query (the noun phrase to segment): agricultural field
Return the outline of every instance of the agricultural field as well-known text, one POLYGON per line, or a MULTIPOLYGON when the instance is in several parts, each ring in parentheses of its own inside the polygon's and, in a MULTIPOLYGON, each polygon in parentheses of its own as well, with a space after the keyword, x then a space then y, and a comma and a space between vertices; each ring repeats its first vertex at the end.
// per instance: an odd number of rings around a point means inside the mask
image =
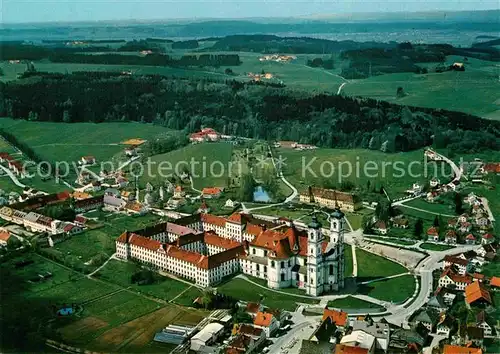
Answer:
POLYGON ((125 230, 136 230, 155 223, 160 219, 154 215, 147 215, 140 217, 128 217, 124 216, 105 219, 98 221, 104 223, 103 227, 85 231, 84 233, 76 235, 62 242, 55 245, 54 248, 40 250, 46 255, 77 269, 81 270, 90 271, 98 267, 102 261, 110 257, 115 251, 115 240, 125 230))
POLYGON ((45 159, 52 162, 59 161, 76 162, 83 156, 96 156, 97 162, 110 161, 116 155, 120 155, 126 146, 121 143, 132 138, 139 138, 147 140, 166 136, 178 133, 169 129, 154 125, 129 122, 125 123, 63 123, 35 122, 0 118, 0 128, 7 130, 32 148, 45 159))
MULTIPOLYGON (((70 345, 87 349, 111 352, 117 351, 121 348, 137 352, 153 346, 152 341, 154 333, 170 323, 196 324, 207 314, 199 310, 184 308, 159 302, 132 291, 105 281, 90 279, 65 267, 34 254, 30 253, 4 262, 1 266, 1 274, 3 287, 2 294, 3 305, 18 309, 9 315, 16 316, 15 312, 29 311, 31 321, 44 323, 46 334, 49 338, 60 340, 70 345), (77 314, 66 318, 56 316, 54 311, 66 304, 77 304, 79 309, 77 314), (47 274, 49 271, 53 276, 44 281, 28 282, 39 274, 47 274), (34 263, 15 269, 14 264, 21 260, 33 260, 34 263), (21 298, 26 306, 18 306, 21 298)), ((26 318, 21 313, 18 318, 26 318)), ((151 350, 151 352, 161 352, 161 350, 151 350)))
POLYGON ((123 287, 129 287, 134 291, 166 301, 188 306, 192 304, 194 299, 201 295, 201 291, 197 288, 193 286, 177 280, 166 277, 159 276, 156 283, 148 285, 137 285, 131 283, 131 276, 140 269, 136 264, 116 260, 112 260, 94 276, 108 282, 117 284, 123 287))
MULTIPOLYGON (((498 80, 498 69, 493 62, 471 59, 466 64, 466 71, 462 72, 451 71, 440 73, 430 73, 425 75, 410 73, 387 74, 366 79, 349 81, 343 88, 343 94, 350 96, 363 96, 405 105, 444 109, 463 112, 491 119, 500 119, 500 113, 497 93, 500 88, 500 84, 498 80), (402 87, 407 95, 402 98, 396 98, 397 87, 402 87), (457 97, 465 97, 468 99, 457 99, 457 97)), ((463 58, 449 57, 447 61, 448 66, 455 61, 463 61, 463 58)))
POLYGON ((228 183, 228 178, 233 171, 230 164, 233 149, 233 145, 225 142, 213 143, 193 144, 177 150, 164 154, 156 155, 151 158, 151 168, 152 174, 145 173, 140 180, 140 184, 144 185, 148 182, 152 182, 157 185, 171 174, 181 174, 186 169, 191 172, 193 179, 195 189, 201 189, 204 187, 226 187, 228 183), (164 175, 163 179, 160 174, 164 175))
POLYGON ((358 268, 358 282, 367 281, 408 272, 406 268, 399 264, 375 254, 366 251, 361 249, 357 248, 356 253, 358 268))
POLYGON ((381 311, 385 309, 382 306, 350 296, 336 300, 328 301, 328 308, 337 308, 343 310, 362 309, 379 310, 381 311))
POLYGON ((356 187, 365 188, 370 182, 370 190, 374 189, 377 193, 382 185, 393 199, 405 195, 405 191, 417 182, 423 184, 430 180, 434 174, 441 178, 446 179, 449 172, 448 165, 439 163, 439 165, 433 162, 424 165, 424 158, 422 149, 409 152, 388 154, 378 151, 359 149, 331 149, 321 148, 310 151, 299 151, 279 148, 276 155, 281 156, 285 159, 284 174, 291 184, 300 190, 304 190, 310 185, 317 185, 326 180, 339 187, 342 181, 351 181, 356 187), (421 177, 412 177, 412 175, 421 177))

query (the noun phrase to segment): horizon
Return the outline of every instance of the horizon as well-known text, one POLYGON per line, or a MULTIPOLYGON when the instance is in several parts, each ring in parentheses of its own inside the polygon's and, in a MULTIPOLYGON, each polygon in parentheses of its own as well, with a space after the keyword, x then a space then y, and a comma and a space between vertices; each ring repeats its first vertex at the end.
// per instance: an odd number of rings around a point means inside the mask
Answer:
POLYGON ((321 1, 315 1, 307 4, 307 9, 303 8, 304 3, 295 1, 289 2, 278 0, 247 2, 243 1, 229 2, 208 2, 201 0, 192 0, 187 3, 180 3, 176 0, 172 0, 167 3, 154 3, 158 10, 150 12, 151 8, 146 6, 134 0, 118 4, 115 0, 105 0, 98 3, 86 2, 77 3, 66 0, 51 0, 54 6, 59 7, 56 11, 53 7, 48 13, 47 2, 10 0, 4 0, 0 5, 0 10, 2 14, 2 25, 92 23, 121 22, 153 22, 164 21, 179 22, 221 20, 286 20, 328 20, 343 19, 348 20, 350 15, 356 17, 370 15, 420 14, 457 13, 470 13, 492 11, 500 11, 497 1, 483 0, 478 3, 458 0, 435 3, 421 3, 411 0, 395 3, 374 1, 369 4, 359 0, 345 1, 333 4, 325 4, 321 1), (167 5, 177 5, 176 12, 171 12, 167 5), (157 12, 169 12, 166 16, 157 16, 157 12), (190 7, 194 2, 204 6, 190 7), (261 12, 261 6, 267 6, 266 11, 261 12), (210 3, 217 6, 206 8, 210 3), (217 5, 225 7, 219 10, 217 5), (108 15, 111 11, 115 15, 108 15), (118 9, 113 5, 119 5, 118 9))

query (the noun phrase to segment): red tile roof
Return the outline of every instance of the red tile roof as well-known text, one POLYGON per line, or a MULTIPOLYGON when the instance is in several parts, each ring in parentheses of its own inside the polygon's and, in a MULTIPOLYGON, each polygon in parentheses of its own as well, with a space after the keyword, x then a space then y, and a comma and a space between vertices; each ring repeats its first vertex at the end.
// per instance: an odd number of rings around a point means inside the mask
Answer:
POLYGON ((260 309, 260 304, 258 303, 253 302, 249 302, 246 307, 246 312, 254 313, 258 313, 260 309))
POLYGON ((469 264, 468 260, 454 256, 452 256, 448 255, 444 257, 445 262, 448 262, 454 264, 458 264, 463 266, 467 266, 468 262, 469 264))
POLYGON ((262 227, 258 225, 251 224, 247 224, 246 227, 246 232, 249 234, 256 236, 260 234, 260 233, 264 231, 262 227))
POLYGON ((469 233, 466 237, 467 240, 475 240, 477 239, 473 236, 475 235, 470 234, 469 233))
POLYGON ((209 214, 202 214, 201 217, 202 222, 204 222, 210 224, 216 225, 221 227, 225 227, 226 221, 226 219, 225 218, 209 214))
POLYGON ((490 282, 490 286, 496 287, 500 287, 500 277, 497 277, 495 276, 491 278, 490 282))
POLYGON ((8 240, 11 236, 9 232, 5 231, 1 231, 0 234, 0 240, 5 242, 9 241, 8 240))
POLYGON ((465 288, 465 293, 466 301, 469 305, 479 300, 483 300, 489 303, 490 304, 492 303, 490 294, 484 287, 481 282, 473 282, 473 283, 469 285, 465 288))
POLYGON ((243 220, 243 215, 240 213, 233 213, 227 220, 238 224, 242 224, 243 220))
POLYGON ((217 187, 214 187, 210 188, 203 188, 202 192, 203 194, 212 195, 216 195, 222 192, 223 191, 219 188, 217 187))
POLYGON ((368 354, 369 350, 364 348, 352 346, 350 346, 343 344, 337 344, 335 348, 335 354, 368 354))
POLYGON ((440 235, 439 234, 439 229, 435 227, 430 227, 427 231, 427 235, 436 236, 440 235))
POLYGON ((488 233, 484 235, 481 237, 484 239, 492 239, 495 237, 490 233, 488 233))
POLYGON ((242 245, 238 242, 234 241, 230 239, 219 237, 215 232, 211 231, 204 233, 204 238, 203 238, 205 243, 211 245, 226 249, 231 249, 236 247, 240 247, 242 245))
POLYGON ((441 278, 445 276, 448 276, 453 282, 458 283, 464 283, 468 284, 472 283, 472 279, 470 276, 464 275, 465 276, 459 275, 454 273, 451 268, 447 267, 443 272, 440 277, 441 278))
POLYGON ((345 312, 341 311, 331 310, 327 308, 325 308, 323 314, 322 321, 324 321, 328 318, 330 318, 332 322, 339 326, 344 326, 347 324, 348 314, 345 312))
POLYGON ((273 315, 269 313, 265 312, 258 312, 254 320, 254 325, 264 327, 269 327, 272 321, 273 317, 273 315))
POLYGON ((484 170, 487 172, 500 173, 500 163, 488 163, 484 165, 484 170))
POLYGON ((483 353, 481 349, 479 348, 464 347, 453 345, 445 345, 443 349, 443 354, 481 354, 483 353))

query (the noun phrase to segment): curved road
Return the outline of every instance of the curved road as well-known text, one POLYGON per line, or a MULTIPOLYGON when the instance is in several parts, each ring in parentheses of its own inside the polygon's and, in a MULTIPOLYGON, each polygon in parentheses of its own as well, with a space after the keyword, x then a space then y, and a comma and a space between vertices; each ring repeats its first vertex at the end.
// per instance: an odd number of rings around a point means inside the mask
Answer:
POLYGON ((11 179, 15 185, 22 188, 27 187, 19 181, 17 177, 13 174, 11 170, 2 165, 1 164, 0 167, 11 179))

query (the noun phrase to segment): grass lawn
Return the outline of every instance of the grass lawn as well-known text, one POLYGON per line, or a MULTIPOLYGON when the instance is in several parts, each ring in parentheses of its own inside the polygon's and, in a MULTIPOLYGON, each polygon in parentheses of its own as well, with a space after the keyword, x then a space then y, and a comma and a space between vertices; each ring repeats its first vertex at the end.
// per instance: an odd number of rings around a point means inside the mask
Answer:
POLYGON ((381 310, 385 309, 382 306, 350 296, 344 298, 328 301, 328 307, 331 308, 331 307, 338 308, 342 310, 346 309, 350 310, 355 309, 376 309, 381 310))
POLYGON ((422 149, 409 152, 388 154, 383 152, 364 149, 333 149, 321 148, 311 151, 298 151, 280 148, 275 155, 286 158, 286 165, 284 169, 284 174, 291 184, 300 190, 306 190, 309 185, 319 185, 326 179, 338 186, 345 180, 350 181, 358 187, 365 189, 369 181, 371 191, 374 187, 377 192, 383 185, 392 198, 403 196, 405 192, 413 183, 418 182, 424 184, 435 174, 439 177, 446 176, 449 172, 449 166, 441 163, 437 164, 433 162, 424 165, 424 157, 422 149), (419 175, 420 177, 411 176, 419 175))
POLYGON ((365 281, 360 279, 362 278, 368 280, 390 276, 407 272, 408 271, 406 268, 399 264, 375 254, 365 251, 361 249, 357 248, 356 253, 358 268, 358 281, 365 281))
POLYGON ((17 152, 12 146, 3 139, 0 139, 0 152, 5 152, 11 154, 13 154, 17 152))
POLYGON ((15 185, 12 181, 9 176, 5 175, 1 175, 3 176, 0 176, 0 190, 4 191, 6 193, 14 192, 18 193, 22 193, 22 188, 15 185))
POLYGON ((277 309, 281 308, 292 312, 297 306, 297 302, 313 304, 319 303, 318 300, 311 299, 278 293, 270 290, 259 287, 250 283, 245 280, 237 278, 233 278, 227 282, 217 287, 218 291, 227 295, 243 301, 249 301, 258 302, 262 299, 262 303, 266 306, 277 309))
POLYGON ((402 275, 404 276, 379 281, 364 285, 358 287, 358 293, 368 295, 377 299, 384 301, 399 302, 403 302, 413 294, 415 290, 415 278, 411 275, 402 275))
POLYGON ((456 215, 454 205, 444 202, 443 204, 439 203, 430 203, 422 199, 416 199, 403 203, 406 205, 417 208, 426 210, 433 213, 437 214, 452 215, 456 215))
POLYGON ((362 226, 363 215, 358 214, 346 213, 346 217, 350 224, 353 230, 357 230, 363 227, 362 226))
POLYGON ((153 156, 151 160, 152 175, 144 174, 140 180, 141 185, 145 185, 148 182, 153 182, 157 184, 165 179, 170 174, 181 173, 186 166, 193 176, 195 188, 200 189, 204 187, 226 187, 230 173, 230 164, 233 147, 233 145, 223 142, 217 143, 206 143, 190 145, 180 149, 164 154, 153 156), (163 179, 160 174, 164 175, 163 179))
POLYGON ((454 246, 443 245, 439 244, 428 243, 424 243, 419 246, 419 247, 426 250, 437 251, 443 251, 455 248, 454 246))
POLYGON ((96 157, 97 162, 108 161, 114 156, 120 153, 125 147, 122 142, 131 138, 139 138, 147 140, 178 133, 169 129, 150 124, 142 124, 133 122, 119 123, 66 123, 34 122, 0 118, 0 128, 6 129, 20 140, 27 144, 45 159, 52 161, 78 161, 82 156, 91 155, 96 157))
POLYGON ((345 272, 344 270, 345 277, 351 277, 353 274, 353 258, 352 249, 351 245, 345 244, 344 243, 344 247, 345 267, 345 272))

